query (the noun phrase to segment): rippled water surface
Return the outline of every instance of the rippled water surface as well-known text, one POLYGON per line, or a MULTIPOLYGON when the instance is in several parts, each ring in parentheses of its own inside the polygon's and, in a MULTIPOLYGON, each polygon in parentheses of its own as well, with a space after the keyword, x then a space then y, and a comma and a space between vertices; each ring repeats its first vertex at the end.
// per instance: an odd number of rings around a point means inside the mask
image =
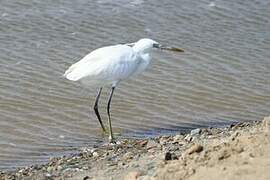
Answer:
MULTIPOLYGON (((27 1, 1 0, 0 6, 0 169, 9 169, 35 163, 46 162, 49 157, 73 152, 75 148, 98 143, 105 140, 101 135, 98 123, 92 109, 96 88, 89 90, 82 88, 80 84, 65 80, 62 76, 63 72, 72 64, 94 49, 106 45, 135 41, 143 37, 150 37, 163 44, 175 45, 186 50, 185 54, 180 54, 156 51, 150 68, 137 78, 121 83, 115 93, 112 106, 113 127, 125 137, 155 135, 204 126, 224 125, 233 121, 256 120, 270 114, 270 21, 270 0, 219 0, 215 1, 205 0, 175 0, 171 1, 139 0, 97 0, 93 1, 81 0, 74 1, 56 0, 32 0, 27 1)), ((103 91, 101 105, 102 117, 106 120, 105 106, 108 93, 103 91)))

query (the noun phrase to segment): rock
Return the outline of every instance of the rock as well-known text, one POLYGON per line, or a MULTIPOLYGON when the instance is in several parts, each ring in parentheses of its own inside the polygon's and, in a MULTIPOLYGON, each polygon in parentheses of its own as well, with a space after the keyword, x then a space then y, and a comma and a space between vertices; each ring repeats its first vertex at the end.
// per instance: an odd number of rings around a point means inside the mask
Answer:
POLYGON ((165 154, 165 158, 164 158, 166 161, 171 160, 175 160, 179 158, 173 153, 167 152, 165 154))
POLYGON ((86 153, 87 152, 91 151, 89 152, 93 154, 95 152, 96 152, 97 149, 93 148, 95 149, 85 149, 86 153))
POLYGON ((57 170, 61 171, 63 168, 63 167, 59 165, 58 167, 57 165, 57 170))
POLYGON ((149 142, 146 140, 142 140, 144 141, 140 141, 138 144, 143 147, 149 142))
POLYGON ((184 138, 185 141, 190 142, 193 140, 193 137, 189 134, 185 136, 187 137, 184 138))
POLYGON ((233 148, 233 151, 237 152, 235 153, 240 153, 244 152, 244 148, 239 146, 237 146, 233 148))
POLYGON ((226 150, 223 150, 220 152, 219 153, 217 156, 218 156, 218 160, 222 160, 227 158, 231 156, 231 154, 228 150, 224 149, 226 150))
POLYGON ((129 172, 124 178, 124 180, 137 180, 138 177, 142 175, 142 172, 138 171, 131 171, 133 172, 129 172))
POLYGON ((239 136, 240 133, 237 131, 231 135, 230 139, 233 141, 235 140, 237 136, 239 136))
POLYGON ((198 153, 202 151, 203 150, 203 146, 202 146, 198 144, 196 144, 192 145, 188 150, 187 148, 186 153, 190 155, 191 154, 196 153, 194 152, 198 153))
POLYGON ((265 130, 269 132, 270 128, 270 115, 269 117, 265 117, 263 120, 262 124, 265 129, 265 130))
POLYGON ((173 142, 171 143, 176 144, 181 144, 184 138, 183 135, 175 135, 173 138, 173 142))
POLYGON ((166 152, 165 155, 165 159, 166 161, 171 160, 172 160, 171 153, 170 152, 166 152))
POLYGON ((45 176, 48 178, 52 176, 50 173, 46 173, 45 176))
POLYGON ((47 167, 47 172, 51 173, 53 171, 53 167, 52 166, 48 166, 50 167, 47 167))
POLYGON ((201 129, 198 128, 196 129, 191 130, 190 135, 192 136, 199 135, 201 133, 201 129))
POLYGON ((147 149, 147 150, 158 147, 159 146, 161 145, 159 144, 153 140, 149 140, 146 147, 147 149))
POLYGON ((126 160, 134 159, 133 158, 133 153, 131 152, 127 152, 127 153, 123 155, 123 159, 126 160))
MULTIPOLYGON (((180 149, 179 146, 171 145, 173 146, 170 146, 166 147, 166 150, 169 151, 174 152, 179 150, 180 149)), ((182 144, 181 143, 181 145, 182 145, 182 144)))
POLYGON ((166 145, 168 143, 169 139, 169 137, 167 136, 163 136, 159 138, 159 143, 162 145, 166 145))
POLYGON ((96 152, 94 152, 92 153, 93 157, 98 157, 100 155, 96 152))
POLYGON ((88 170, 90 168, 86 166, 83 166, 82 169, 84 170, 88 170))
POLYGON ((24 169, 21 169, 17 172, 22 173, 23 173, 24 169))
POLYGON ((83 179, 83 180, 87 180, 91 178, 89 176, 85 176, 83 179))

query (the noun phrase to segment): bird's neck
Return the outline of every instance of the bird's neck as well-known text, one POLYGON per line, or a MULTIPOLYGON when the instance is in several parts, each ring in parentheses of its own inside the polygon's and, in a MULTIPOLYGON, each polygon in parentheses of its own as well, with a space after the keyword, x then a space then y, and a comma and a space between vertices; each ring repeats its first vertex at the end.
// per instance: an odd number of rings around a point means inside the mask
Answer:
POLYGON ((140 54, 141 58, 145 61, 150 61, 151 59, 151 57, 149 53, 144 53, 140 54))

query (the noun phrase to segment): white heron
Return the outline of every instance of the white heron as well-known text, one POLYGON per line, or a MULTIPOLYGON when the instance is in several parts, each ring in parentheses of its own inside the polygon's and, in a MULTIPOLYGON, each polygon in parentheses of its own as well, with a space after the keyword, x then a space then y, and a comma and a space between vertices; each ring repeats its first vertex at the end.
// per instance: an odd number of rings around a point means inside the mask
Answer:
POLYGON ((114 139, 112 129, 110 111, 110 106, 113 94, 116 86, 123 80, 140 73, 146 69, 150 62, 151 58, 150 54, 154 47, 155 48, 162 49, 180 52, 184 51, 181 49, 172 47, 164 46, 155 41, 151 39, 144 38, 134 43, 113 45, 100 48, 93 51, 76 63, 70 66, 66 71, 64 75, 68 80, 75 81, 80 81, 83 85, 88 86, 94 86, 99 88, 94 105, 94 110, 103 131, 106 133, 106 130, 102 122, 98 109, 98 103, 101 93, 103 86, 110 85, 111 89, 108 101, 107 108, 109 131, 109 142, 114 142, 114 139))

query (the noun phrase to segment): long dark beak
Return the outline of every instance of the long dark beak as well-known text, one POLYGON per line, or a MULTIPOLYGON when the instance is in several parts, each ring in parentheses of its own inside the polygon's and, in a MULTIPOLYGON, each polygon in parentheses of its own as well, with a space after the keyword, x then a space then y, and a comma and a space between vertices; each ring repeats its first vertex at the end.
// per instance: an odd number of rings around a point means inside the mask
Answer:
POLYGON ((154 44, 153 47, 163 50, 167 50, 177 52, 184 52, 184 50, 179 48, 174 47, 166 46, 159 44, 154 44))

